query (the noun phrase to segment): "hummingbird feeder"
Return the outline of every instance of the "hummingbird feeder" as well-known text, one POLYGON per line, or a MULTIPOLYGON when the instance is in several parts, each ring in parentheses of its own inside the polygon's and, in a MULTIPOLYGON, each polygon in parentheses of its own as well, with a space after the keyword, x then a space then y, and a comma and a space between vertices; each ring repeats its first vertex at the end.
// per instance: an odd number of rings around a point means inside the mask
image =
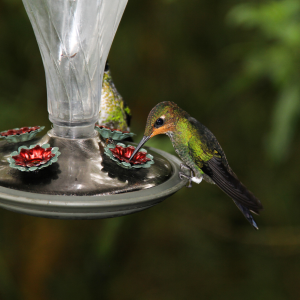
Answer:
POLYGON ((114 161, 120 166, 127 169, 136 168, 150 168, 151 165, 154 164, 153 157, 151 154, 147 154, 147 150, 143 149, 140 149, 138 153, 130 160, 129 159, 133 153, 136 147, 132 146, 127 146, 127 148, 124 144, 120 143, 116 144, 118 145, 109 144, 105 149, 105 153, 110 159, 114 161))
MULTIPOLYGON (((160 150, 148 148, 147 154, 138 154, 145 164, 149 163, 147 168, 123 169, 105 153, 112 150, 105 143, 105 137, 99 136, 94 127, 99 115, 102 80, 106 60, 117 28, 128 0, 78 0, 74 1, 64 0, 59 1, 47 0, 22 0, 32 25, 39 47, 45 69, 49 118, 53 124, 52 129, 41 138, 33 137, 44 127, 27 129, 19 128, 0 133, 3 139, 0 143, 0 207, 13 211, 43 217, 71 219, 88 219, 121 216, 148 208, 162 201, 183 187, 187 181, 178 177, 180 161, 178 158, 160 150)), ((121 139, 125 133, 104 129, 118 135, 117 139, 121 139)), ((131 149, 122 153, 128 156, 131 149)), ((120 150, 117 158, 120 162, 120 150)))
POLYGON ((103 138, 107 139, 110 138, 114 140, 122 140, 131 137, 133 137, 135 134, 131 132, 127 131, 122 131, 118 129, 110 129, 109 127, 101 125, 96 125, 95 128, 100 134, 103 138))
POLYGON ((58 160, 58 156, 62 153, 59 152, 57 147, 51 148, 49 144, 45 144, 41 146, 37 145, 31 145, 29 148, 25 146, 20 146, 18 150, 13 152, 7 160, 10 164, 10 167, 15 168, 21 171, 35 171, 47 167, 58 160))
POLYGON ((45 128, 44 126, 40 127, 41 126, 36 126, 32 127, 28 127, 16 128, 0 132, 0 138, 3 138, 7 140, 8 142, 15 143, 27 141, 32 139, 40 132, 45 128))

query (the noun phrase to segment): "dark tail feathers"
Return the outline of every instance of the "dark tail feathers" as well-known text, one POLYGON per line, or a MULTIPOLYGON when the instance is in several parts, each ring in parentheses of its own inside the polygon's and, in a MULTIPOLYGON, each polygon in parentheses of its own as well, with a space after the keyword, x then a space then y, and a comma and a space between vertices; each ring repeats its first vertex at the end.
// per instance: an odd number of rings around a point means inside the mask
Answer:
POLYGON ((259 200, 241 183, 236 176, 232 171, 227 169, 222 162, 222 158, 214 157, 210 159, 202 169, 218 186, 222 190, 229 196, 231 197, 239 209, 254 228, 258 229, 257 225, 252 217, 251 212, 258 214, 263 207, 259 200))

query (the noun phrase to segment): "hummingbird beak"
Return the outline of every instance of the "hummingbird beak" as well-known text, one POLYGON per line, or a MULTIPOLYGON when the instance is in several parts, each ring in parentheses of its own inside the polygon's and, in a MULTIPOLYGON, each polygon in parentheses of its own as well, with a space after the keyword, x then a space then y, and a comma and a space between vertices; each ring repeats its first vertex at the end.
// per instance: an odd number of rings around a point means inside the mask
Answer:
POLYGON ((129 159, 130 160, 131 160, 143 145, 150 139, 151 135, 149 136, 144 136, 135 149, 133 153, 129 159))

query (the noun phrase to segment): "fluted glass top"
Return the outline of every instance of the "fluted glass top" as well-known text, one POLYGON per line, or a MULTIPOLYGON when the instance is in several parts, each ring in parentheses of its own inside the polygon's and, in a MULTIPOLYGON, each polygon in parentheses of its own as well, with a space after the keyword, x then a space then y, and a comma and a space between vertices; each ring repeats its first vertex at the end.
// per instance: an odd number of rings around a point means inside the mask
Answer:
POLYGON ((110 47, 117 28, 128 0, 22 0, 33 27, 41 53, 44 65, 46 77, 48 105, 49 118, 53 123, 58 135, 66 137, 76 137, 77 127, 81 127, 78 132, 86 138, 93 133, 93 125, 98 118, 100 103, 103 71, 110 47))

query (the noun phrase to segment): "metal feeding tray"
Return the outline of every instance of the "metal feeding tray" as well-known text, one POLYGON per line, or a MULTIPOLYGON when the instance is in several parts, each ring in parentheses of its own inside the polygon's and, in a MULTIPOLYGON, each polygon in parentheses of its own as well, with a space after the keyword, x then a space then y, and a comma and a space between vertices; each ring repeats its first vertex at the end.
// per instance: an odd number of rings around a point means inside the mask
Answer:
MULTIPOLYGON (((73 219, 85 219, 115 217, 143 210, 160 202, 184 186, 187 181, 181 181, 178 176, 180 160, 164 151, 149 148, 149 152, 154 158, 155 163, 146 169, 124 169, 104 154, 105 143, 100 138, 94 128, 99 116, 102 82, 105 64, 112 41, 128 0, 82 0, 76 1, 22 0, 30 20, 39 45, 45 69, 49 118, 54 128, 41 138, 28 141, 14 139, 14 144, 7 141, 0 142, 0 206, 9 210, 42 217, 73 219), (56 155, 48 166, 37 170, 34 165, 29 172, 15 169, 16 165, 13 160, 10 168, 7 158, 21 146, 27 146, 29 151, 34 144, 44 145, 42 151, 46 151, 48 146, 55 147, 56 155)), ((49 157, 55 153, 48 152, 49 157)))
POLYGON ((51 131, 42 138, 29 141, 21 145, 38 144, 42 145, 48 143, 60 149, 61 154, 58 162, 44 169, 32 172, 24 172, 10 168, 7 159, 12 152, 18 149, 21 143, 12 144, 5 142, 0 142, 0 207, 13 211, 42 217, 72 219, 88 219, 114 217, 120 216, 143 210, 157 204, 176 192, 185 185, 186 181, 180 180, 178 175, 180 162, 178 158, 163 151, 146 147, 149 153, 154 156, 154 165, 147 169, 124 169, 104 155, 104 148, 105 144, 97 135, 93 138, 83 139, 68 139, 52 136, 51 131))

